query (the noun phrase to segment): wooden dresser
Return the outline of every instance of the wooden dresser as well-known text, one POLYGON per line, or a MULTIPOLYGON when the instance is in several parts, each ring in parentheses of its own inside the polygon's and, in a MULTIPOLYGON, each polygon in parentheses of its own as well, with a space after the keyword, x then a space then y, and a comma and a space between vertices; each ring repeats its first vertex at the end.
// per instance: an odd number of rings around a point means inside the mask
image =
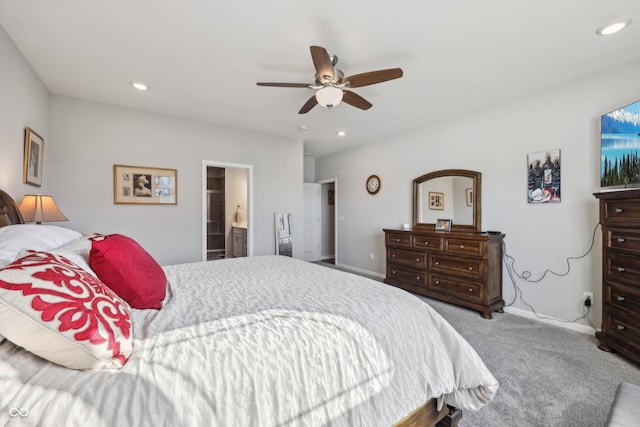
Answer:
POLYGON ((606 351, 617 351, 640 364, 640 191, 635 189, 595 193, 594 195, 600 202, 600 220, 603 246, 602 255, 602 290, 603 306, 601 331, 595 334, 600 343, 599 348, 606 351))
POLYGON ((494 311, 502 312, 504 305, 502 294, 502 242, 504 235, 500 233, 492 234, 465 232, 440 232, 425 230, 406 230, 384 229, 385 237, 387 266, 385 282, 412 292, 452 303, 479 311, 484 318, 491 319, 494 311))

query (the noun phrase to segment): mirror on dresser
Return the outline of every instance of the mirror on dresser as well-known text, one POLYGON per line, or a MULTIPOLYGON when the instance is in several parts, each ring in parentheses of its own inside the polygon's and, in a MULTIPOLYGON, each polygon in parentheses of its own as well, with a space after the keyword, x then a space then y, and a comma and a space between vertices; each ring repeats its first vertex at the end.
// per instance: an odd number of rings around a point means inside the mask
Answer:
POLYGON ((413 229, 384 229, 386 253, 386 274, 384 282, 421 295, 445 301, 479 311, 484 318, 491 319, 494 312, 502 312, 505 303, 502 297, 502 244, 504 235, 499 232, 481 233, 481 173, 469 170, 453 169, 433 172, 420 176, 413 181, 413 229), (452 223, 450 230, 445 230, 435 225, 442 219, 450 219, 452 223))
POLYGON ((433 230, 438 219, 451 219, 451 231, 481 232, 481 172, 459 169, 450 169, 431 172, 413 180, 413 228, 418 230, 423 229, 429 229, 433 230))

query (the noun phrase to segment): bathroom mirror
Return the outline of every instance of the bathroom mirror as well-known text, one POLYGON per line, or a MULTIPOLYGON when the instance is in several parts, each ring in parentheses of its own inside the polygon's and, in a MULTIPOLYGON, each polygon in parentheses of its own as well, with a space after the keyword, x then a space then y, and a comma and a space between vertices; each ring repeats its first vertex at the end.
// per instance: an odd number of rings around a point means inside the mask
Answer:
POLYGON ((277 212, 275 214, 275 251, 276 255, 282 255, 291 257, 293 256, 292 249, 291 222, 291 213, 277 212))
POLYGON ((481 232, 481 172, 457 169, 435 171, 421 176, 413 180, 413 229, 434 229, 439 219, 451 220, 451 231, 481 232))

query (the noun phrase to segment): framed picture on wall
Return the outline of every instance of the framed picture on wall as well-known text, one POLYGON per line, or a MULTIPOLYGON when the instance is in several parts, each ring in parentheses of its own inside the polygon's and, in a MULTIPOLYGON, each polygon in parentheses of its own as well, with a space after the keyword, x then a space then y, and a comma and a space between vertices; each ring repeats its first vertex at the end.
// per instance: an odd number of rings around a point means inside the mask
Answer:
POLYGON ((439 192, 429 192, 429 209, 434 210, 444 210, 444 194, 439 192))
POLYGON ((114 204, 177 204, 177 170, 149 167, 114 165, 113 171, 114 177, 114 204))
POLYGON ((39 187, 42 185, 43 159, 44 139, 29 127, 25 128, 24 155, 24 161, 23 182, 32 185, 39 187))

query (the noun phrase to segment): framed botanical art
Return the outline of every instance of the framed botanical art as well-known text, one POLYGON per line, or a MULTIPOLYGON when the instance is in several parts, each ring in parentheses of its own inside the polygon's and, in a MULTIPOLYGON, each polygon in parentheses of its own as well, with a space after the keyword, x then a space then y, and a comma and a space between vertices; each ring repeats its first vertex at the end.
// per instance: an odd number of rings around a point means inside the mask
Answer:
POLYGON ((44 139, 29 127, 25 128, 24 155, 23 182, 32 185, 40 187, 42 184, 44 139))
POLYGON ((444 210, 444 193, 436 192, 429 192, 429 209, 434 210, 444 210))
POLYGON ((177 170, 149 167, 114 165, 113 171, 114 175, 114 204, 177 204, 177 170))

